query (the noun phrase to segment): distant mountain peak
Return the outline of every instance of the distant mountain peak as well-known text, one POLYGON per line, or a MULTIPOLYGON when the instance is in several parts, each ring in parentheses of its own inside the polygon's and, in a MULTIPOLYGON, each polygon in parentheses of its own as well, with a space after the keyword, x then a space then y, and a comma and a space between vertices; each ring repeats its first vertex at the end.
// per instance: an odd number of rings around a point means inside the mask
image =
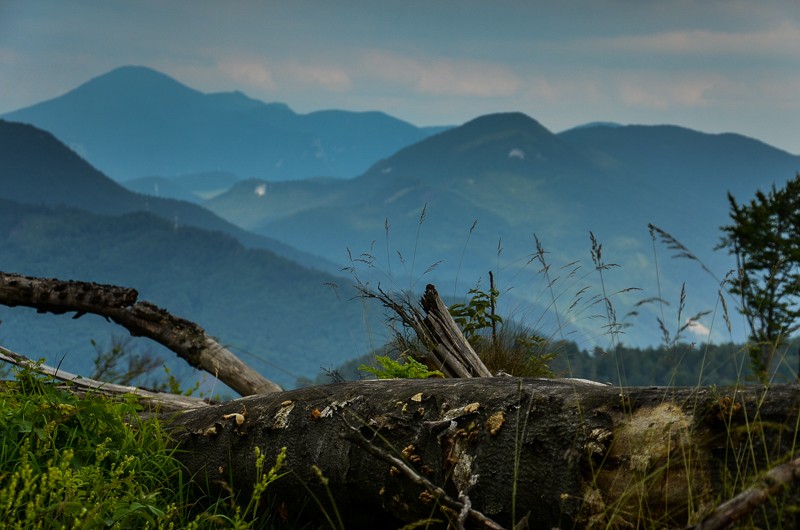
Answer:
POLYGON ((503 113, 496 113, 480 116, 464 124, 463 127, 468 128, 477 128, 488 129, 505 128, 503 129, 518 128, 525 129, 549 131, 535 119, 522 112, 505 112, 503 113))
POLYGON ((116 94, 118 98, 128 95, 134 95, 145 98, 153 94, 176 94, 182 96, 203 94, 183 84, 166 74, 145 66, 122 66, 91 79, 74 90, 73 93, 90 92, 97 92, 105 95, 116 94))
POLYGON ((166 74, 144 66, 122 66, 92 79, 61 96, 0 116, 7 119, 33 124, 54 134, 105 173, 118 180, 126 180, 148 175, 170 176, 189 172, 225 170, 244 176, 256 176, 277 180, 288 180, 318 176, 352 177, 361 173, 377 161, 434 133, 383 113, 338 111, 298 114, 283 103, 266 103, 236 91, 205 93, 185 85, 166 74))
POLYGON ((598 128, 619 128, 625 126, 617 122, 603 121, 596 121, 579 125, 563 131, 561 132, 567 132, 576 130, 598 128))
POLYGON ((108 79, 116 78, 129 80, 134 79, 141 79, 147 77, 154 79, 175 81, 173 78, 164 73, 149 67, 141 65, 123 65, 94 78, 94 80, 103 78, 108 79))
POLYGON ((555 135, 533 118, 521 112, 509 112, 485 115, 409 146, 392 156, 376 164, 360 178, 368 180, 385 181, 390 178, 405 178, 440 186, 459 185, 466 181, 490 181, 500 172, 525 175, 525 179, 537 176, 553 176, 574 173, 588 173, 584 158, 568 144, 555 135))

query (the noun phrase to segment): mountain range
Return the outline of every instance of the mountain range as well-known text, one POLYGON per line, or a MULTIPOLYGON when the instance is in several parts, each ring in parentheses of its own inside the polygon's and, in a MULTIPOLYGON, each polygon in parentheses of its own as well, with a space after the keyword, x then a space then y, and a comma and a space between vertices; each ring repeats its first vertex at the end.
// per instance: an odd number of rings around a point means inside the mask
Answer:
MULTIPOLYGON (((442 293, 455 298, 478 284, 485 289, 489 270, 494 272, 503 314, 548 336, 571 339, 586 349, 621 342, 646 346, 663 340, 663 330, 674 333, 693 315, 708 310, 690 339, 720 341, 744 338, 732 303, 733 333, 726 332, 718 300, 721 280, 735 265, 725 250, 715 250, 728 217, 727 192, 746 203, 756 190, 782 184, 800 170, 800 157, 738 134, 708 134, 672 125, 649 126, 593 123, 556 134, 524 113, 491 114, 452 128, 421 129, 379 113, 328 112, 297 115, 283 105, 252 100, 240 93, 202 94, 145 67, 124 67, 97 78, 59 98, 5 115, 49 129, 0 121, 0 166, 9 210, 30 221, 9 223, 6 237, 24 233, 0 266, 19 263, 18 273, 61 275, 59 271, 85 279, 132 284, 168 307, 174 299, 187 317, 259 351, 295 353, 280 358, 289 371, 310 378, 308 362, 299 367, 293 361, 313 356, 321 367, 348 359, 357 346, 378 345, 350 327, 366 317, 374 334, 381 311, 334 308, 327 284, 346 285, 339 271, 346 266, 365 284, 414 293, 434 282, 442 293), (60 256, 65 235, 51 229, 25 232, 19 226, 73 228, 99 243, 80 245, 85 261, 69 252, 75 268, 46 269, 47 255, 60 256), (310 322, 301 330, 274 316, 277 327, 259 313, 260 304, 279 314, 286 299, 260 295, 274 291, 306 293, 291 313, 310 322), (156 267, 174 274, 151 289, 152 276, 121 266, 129 262, 141 267, 135 247, 156 267), (223 277, 235 284, 222 297, 196 285, 229 269, 240 272, 223 277), (294 268, 305 272, 278 280, 261 278, 257 272, 294 268), (107 247, 113 256, 119 239, 130 240, 124 259, 103 257, 107 247), (222 251, 215 273, 200 263, 218 248, 222 251), (309 156, 305 149, 324 140, 324 157, 309 156), (650 223, 672 235, 684 248, 648 229, 650 223), (96 168, 113 167, 111 177, 124 180, 127 191, 96 168), (195 243, 168 243, 170 230, 195 243), (346 320, 330 328, 329 311, 346 320), (228 314, 209 310, 221 302, 228 314), (108 226, 106 237, 94 232, 108 226)), ((353 296, 342 289, 337 303, 353 296)))
POLYGON ((728 222, 728 191, 743 202, 758 190, 787 181, 800 169, 800 158, 753 139, 734 134, 712 135, 674 126, 624 126, 600 124, 554 134, 532 118, 520 113, 487 115, 407 147, 377 163, 359 177, 346 181, 320 179, 294 182, 244 181, 206 202, 207 208, 241 226, 335 261, 347 261, 346 249, 357 256, 366 252, 395 277, 406 275, 398 284, 409 285, 434 263, 436 268, 425 275, 426 280, 451 287, 457 279, 467 283, 484 280, 491 269, 510 292, 508 303, 539 325, 564 332, 564 320, 584 320, 571 330, 588 344, 598 315, 586 306, 581 317, 559 314, 554 309, 571 307, 573 295, 587 285, 595 292, 584 301, 606 296, 596 291, 603 279, 612 292, 619 292, 620 314, 635 310, 649 323, 629 330, 623 339, 637 343, 657 343, 662 333, 656 321, 665 305, 646 310, 637 306, 639 300, 661 298, 671 302, 676 312, 682 287, 689 293, 683 317, 716 307, 720 280, 734 265, 729 255, 715 250, 720 238, 719 227, 728 222), (540 261, 531 259, 537 252, 534 235, 541 241, 552 270, 579 262, 583 280, 567 286, 562 274, 556 301, 543 294, 540 261), (700 263, 674 262, 669 245, 655 245, 647 226, 651 223, 669 233, 690 249, 717 278, 707 276, 700 263), (621 265, 622 271, 607 271, 605 279, 592 272, 590 231, 602 247, 603 262, 621 265), (398 251, 406 257, 404 263, 393 262, 398 251), (411 255, 417 268, 410 271, 411 255))
POLYGON ((141 66, 124 66, 92 79, 64 95, 0 116, 7 120, 33 124, 52 133, 105 174, 118 181, 150 176, 171 176, 210 171, 228 171, 243 177, 291 179, 315 176, 354 177, 376 161, 443 128, 420 128, 380 112, 319 111, 303 115, 295 113, 285 104, 260 102, 238 92, 206 94, 193 89, 160 72, 141 66))
MULTIPOLYGON (((378 313, 366 319, 374 329, 365 328, 365 307, 351 300, 355 295, 345 279, 298 264, 307 260, 320 265, 325 261, 247 232, 193 204, 135 194, 106 177, 47 132, 29 125, 0 121, 0 248, 0 270, 30 275, 108 283, 137 288, 142 299, 153 302, 182 317, 195 321, 243 356, 249 364, 283 386, 293 386, 299 378, 312 378, 322 367, 328 368, 369 349, 368 333, 381 335, 378 313), (275 248, 293 256, 297 262, 275 254, 275 248)), ((95 353, 91 342, 106 343, 112 335, 124 336, 127 332, 90 315, 74 320, 64 316, 40 315, 33 310, 0 307, 0 337, 4 346, 87 376, 95 353)), ((138 340, 135 344, 138 349, 155 349, 175 373, 188 379, 191 374, 185 364, 148 341, 138 340)))
POLYGON ((299 252, 290 246, 270 238, 253 234, 221 218, 204 208, 184 201, 134 193, 105 176, 48 132, 29 125, 0 120, 0 171, 4 176, 1 197, 22 203, 63 205, 105 215, 116 215, 139 211, 149 212, 178 226, 185 225, 221 232, 231 235, 247 247, 268 249, 285 257, 328 272, 337 271, 341 268, 314 255, 299 252))

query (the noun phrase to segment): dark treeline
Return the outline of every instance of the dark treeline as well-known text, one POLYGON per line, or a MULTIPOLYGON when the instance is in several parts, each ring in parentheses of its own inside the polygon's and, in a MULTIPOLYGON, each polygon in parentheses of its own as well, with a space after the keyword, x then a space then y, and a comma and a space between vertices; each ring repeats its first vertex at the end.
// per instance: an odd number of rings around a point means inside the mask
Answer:
MULTIPOLYGON (((639 348, 620 345, 608 352, 579 350, 574 343, 565 343, 555 349, 560 353, 551 366, 561 375, 584 378, 624 386, 673 386, 728 385, 739 383, 756 383, 758 379, 751 368, 748 354, 744 345, 731 343, 715 344, 678 343, 673 345, 658 347, 639 348)), ((789 342, 776 357, 770 372, 773 382, 791 382, 797 380, 798 360, 798 340, 789 342)))
MULTIPOLYGON (((714 344, 694 343, 678 343, 667 346, 642 348, 620 345, 609 351, 596 350, 592 351, 582 350, 572 341, 550 343, 546 351, 558 354, 550 366, 559 377, 576 377, 621 386, 680 386, 754 384, 759 382, 750 365, 750 360, 744 345, 732 343, 714 344)), ((368 355, 350 361, 338 367, 325 367, 314 381, 304 380, 297 381, 299 386, 328 383, 332 381, 353 380, 368 377, 367 373, 357 370, 363 364, 374 365, 374 356, 368 355)), ((772 382, 785 383, 797 381, 799 339, 790 340, 777 355, 771 368, 772 382)))

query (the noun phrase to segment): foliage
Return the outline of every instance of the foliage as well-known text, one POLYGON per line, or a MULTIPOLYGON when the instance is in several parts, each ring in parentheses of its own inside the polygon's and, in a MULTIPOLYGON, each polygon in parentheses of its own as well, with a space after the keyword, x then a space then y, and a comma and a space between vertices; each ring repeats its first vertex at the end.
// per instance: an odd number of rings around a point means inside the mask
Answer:
POLYGON ((725 234, 718 247, 725 248, 737 258, 739 275, 728 283, 729 291, 741 300, 740 310, 745 317, 749 328, 751 343, 748 350, 753 370, 764 383, 774 356, 792 333, 800 328, 800 241, 800 173, 779 190, 774 185, 767 194, 759 190, 749 204, 739 204, 732 194, 728 194, 732 224, 721 228, 725 234))
POLYGON ((29 370, 17 372, 15 382, 7 383, 0 396, 2 430, 5 434, 0 441, 0 499, 0 517, 11 527, 95 526, 154 527, 157 520, 174 520, 178 515, 177 505, 167 500, 173 496, 171 484, 179 478, 180 468, 168 449, 166 435, 155 420, 138 420, 136 405, 131 402, 112 402, 96 395, 82 399, 58 389, 49 381, 29 370))
POLYGON ((435 370, 431 371, 428 367, 411 357, 406 355, 404 359, 395 360, 388 356, 381 356, 379 355, 374 358, 380 366, 380 368, 370 366, 363 364, 359 367, 359 370, 370 373, 381 379, 403 378, 422 379, 433 377, 444 377, 441 371, 435 370))
POLYGON ((559 354, 553 347, 549 340, 522 327, 516 329, 509 326, 503 326, 500 332, 496 334, 494 340, 482 335, 475 337, 471 343, 474 349, 491 373, 501 371, 510 375, 522 377, 555 377, 556 375, 550 365, 555 361, 559 354))
POLYGON ((4 434, 0 439, 0 516, 5 528, 221 528, 252 528, 258 519, 254 511, 265 488, 280 477, 278 472, 285 457, 285 449, 279 454, 275 466, 264 473, 264 456, 257 451, 258 480, 253 497, 244 509, 229 499, 218 499, 207 511, 195 516, 190 515, 187 490, 179 462, 175 459, 166 433, 156 419, 141 419, 134 401, 112 401, 97 394, 80 398, 57 387, 54 382, 28 369, 16 371, 14 381, 4 382, 0 388, 0 429, 4 434))
POLYGON ((94 340, 91 340, 91 345, 95 348, 96 354, 94 361, 94 368, 89 378, 122 385, 129 385, 138 379, 150 373, 163 364, 162 360, 149 352, 135 352, 131 336, 112 335, 109 346, 104 347, 94 340), (119 367, 123 360, 127 362, 124 367, 119 367))
POLYGON ((472 342, 482 330, 492 329, 498 324, 502 324, 503 318, 494 313, 493 309, 499 296, 499 291, 495 288, 490 288, 489 293, 478 288, 468 290, 468 294, 472 295, 468 303, 458 303, 450 306, 449 311, 454 320, 458 324, 468 341, 472 342))
MULTIPOLYGON (((702 344, 683 342, 655 347, 638 348, 621 344, 612 351, 581 351, 575 343, 567 342, 553 346, 560 354, 551 365, 556 372, 571 377, 585 378, 618 386, 703 386, 716 385, 723 386, 741 384, 757 378, 750 365, 747 345, 734 343, 702 344)), ((794 340, 787 343, 791 349, 775 359, 768 375, 773 382, 791 382, 797 379, 797 356, 798 342, 794 340)))
POLYGON ((451 315, 463 332, 465 337, 492 374, 501 371, 516 376, 541 377, 554 377, 555 373, 547 365, 557 357, 556 353, 548 352, 549 342, 543 337, 521 326, 506 325, 505 320, 494 312, 500 292, 494 287, 493 282, 488 293, 477 287, 468 291, 472 298, 466 303, 453 304, 449 309, 451 315))

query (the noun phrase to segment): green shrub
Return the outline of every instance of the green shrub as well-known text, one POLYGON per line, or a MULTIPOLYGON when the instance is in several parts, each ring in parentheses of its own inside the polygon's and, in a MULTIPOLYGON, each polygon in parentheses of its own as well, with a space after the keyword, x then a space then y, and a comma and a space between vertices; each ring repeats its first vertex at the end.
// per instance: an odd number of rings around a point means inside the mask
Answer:
POLYGON ((285 448, 278 456, 277 464, 265 472, 265 458, 259 451, 256 458, 258 480, 253 497, 243 509, 228 499, 218 499, 207 512, 190 516, 187 489, 178 460, 174 459, 167 434, 156 418, 141 419, 138 404, 133 400, 113 400, 99 395, 75 396, 32 370, 17 370, 15 381, 0 382, 0 516, 5 528, 19 529, 42 528, 251 528, 258 517, 256 509, 265 488, 279 477, 278 471, 285 457, 285 448))
POLYGON ((398 360, 394 360, 388 356, 376 356, 375 359, 380 366, 380 368, 368 366, 363 364, 358 369, 370 373, 381 379, 403 378, 422 379, 432 377, 444 377, 441 371, 435 370, 431 371, 428 367, 408 355, 398 360))

